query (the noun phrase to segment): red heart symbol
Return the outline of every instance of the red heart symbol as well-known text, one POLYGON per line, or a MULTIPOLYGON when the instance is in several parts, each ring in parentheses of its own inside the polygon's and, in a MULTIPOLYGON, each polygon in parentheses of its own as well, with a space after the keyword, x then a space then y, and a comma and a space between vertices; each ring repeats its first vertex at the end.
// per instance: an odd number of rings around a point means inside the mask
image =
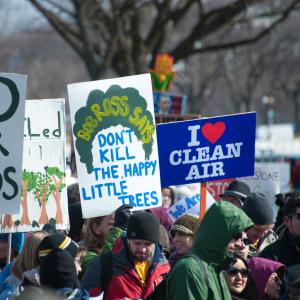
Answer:
POLYGON ((206 123, 202 128, 202 133, 203 135, 210 143, 215 144, 220 138, 223 134, 225 130, 226 127, 224 122, 218 122, 214 124, 210 123, 206 123))

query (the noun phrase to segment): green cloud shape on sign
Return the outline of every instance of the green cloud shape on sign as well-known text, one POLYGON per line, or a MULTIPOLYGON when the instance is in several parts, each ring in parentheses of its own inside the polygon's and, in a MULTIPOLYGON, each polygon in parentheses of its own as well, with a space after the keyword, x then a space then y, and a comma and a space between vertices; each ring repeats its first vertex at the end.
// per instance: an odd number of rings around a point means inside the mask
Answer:
POLYGON ((80 157, 80 161, 86 165, 87 171, 90 175, 93 169, 92 144, 94 139, 98 132, 113 126, 121 125, 128 128, 132 129, 138 140, 142 141, 145 154, 145 159, 148 160, 152 152, 153 140, 153 136, 155 132, 155 128, 152 114, 147 108, 147 101, 140 95, 138 90, 134 88, 122 88, 117 85, 112 85, 105 93, 98 89, 91 91, 88 97, 86 105, 78 110, 75 115, 75 123, 73 127, 73 133, 75 137, 75 146, 80 157))

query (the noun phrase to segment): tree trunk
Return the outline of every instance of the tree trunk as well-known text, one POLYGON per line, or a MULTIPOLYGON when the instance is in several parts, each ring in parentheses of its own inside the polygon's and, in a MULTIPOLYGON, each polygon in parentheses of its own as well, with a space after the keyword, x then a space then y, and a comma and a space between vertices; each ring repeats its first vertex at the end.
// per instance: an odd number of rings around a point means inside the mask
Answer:
POLYGON ((22 181, 22 185, 23 195, 21 202, 22 207, 23 211, 23 213, 21 219, 21 225, 31 225, 31 223, 28 214, 28 205, 27 201, 28 195, 27 187, 27 183, 26 181, 22 181))
POLYGON ((39 224, 46 224, 50 221, 49 220, 47 213, 46 207, 46 203, 44 198, 43 198, 40 200, 41 204, 41 211, 39 219, 39 224))
POLYGON ((12 215, 8 214, 10 215, 5 215, 3 221, 2 228, 8 227, 9 228, 16 228, 16 226, 14 222, 13 223, 12 215))
POLYGON ((54 198, 56 206, 56 213, 55 217, 57 225, 58 224, 63 224, 63 219, 61 205, 60 199, 61 200, 60 194, 58 190, 56 190, 52 192, 52 194, 54 198))

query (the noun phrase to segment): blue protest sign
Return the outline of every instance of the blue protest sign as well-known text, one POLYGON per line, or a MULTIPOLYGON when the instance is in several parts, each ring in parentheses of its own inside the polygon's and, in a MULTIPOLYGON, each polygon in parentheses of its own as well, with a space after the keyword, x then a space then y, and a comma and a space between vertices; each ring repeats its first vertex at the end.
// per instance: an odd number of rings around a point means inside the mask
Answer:
POLYGON ((157 127, 158 146, 159 154, 161 181, 162 186, 176 185, 210 181, 237 177, 250 176, 254 175, 255 145, 256 113, 250 113, 240 114, 180 122, 160 124, 157 127))

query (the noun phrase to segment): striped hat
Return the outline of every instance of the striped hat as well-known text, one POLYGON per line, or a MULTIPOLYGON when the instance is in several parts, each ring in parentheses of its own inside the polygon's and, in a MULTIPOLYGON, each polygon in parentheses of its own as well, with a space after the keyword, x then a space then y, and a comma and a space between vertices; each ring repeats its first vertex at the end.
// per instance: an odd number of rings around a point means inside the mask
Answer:
POLYGON ((38 256, 40 261, 48 254, 54 250, 57 249, 65 250, 74 258, 76 257, 78 250, 79 247, 76 242, 74 242, 71 238, 66 235, 61 233, 56 233, 58 234, 53 234, 45 237, 42 241, 38 249, 38 256))

